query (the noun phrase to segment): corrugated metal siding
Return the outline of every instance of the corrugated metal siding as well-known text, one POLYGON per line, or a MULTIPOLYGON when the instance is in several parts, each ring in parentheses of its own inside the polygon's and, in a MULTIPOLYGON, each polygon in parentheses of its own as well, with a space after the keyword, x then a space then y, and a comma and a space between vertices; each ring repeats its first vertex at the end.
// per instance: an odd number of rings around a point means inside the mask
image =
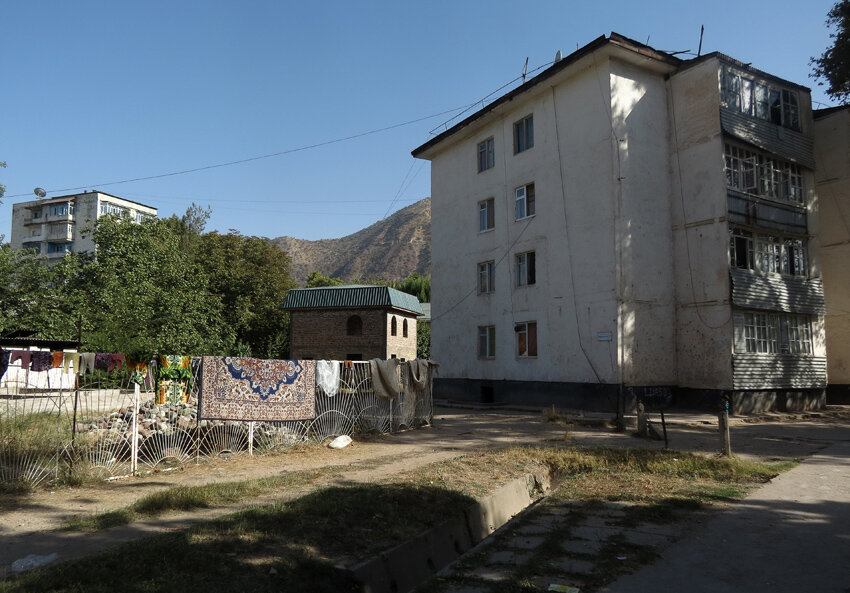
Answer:
POLYGON ((823 286, 820 278, 805 279, 801 278, 789 278, 771 274, 758 274, 748 270, 732 268, 730 272, 732 283, 732 303, 743 308, 805 314, 825 315, 825 307, 823 286))
POLYGON ((812 137, 757 118, 751 117, 721 106, 720 111, 721 127, 725 133, 774 154, 799 164, 809 169, 815 169, 814 149, 812 137))
POLYGON ((382 286, 341 286, 290 290, 282 306, 285 309, 345 308, 392 307, 421 314, 422 310, 417 298, 413 296, 391 288, 382 286))
POLYGON ((746 390, 777 389, 804 389, 825 388, 827 384, 826 363, 826 358, 794 355, 773 355, 741 353, 733 355, 733 389, 746 390))
POLYGON ((729 222, 756 225, 767 228, 803 235, 807 233, 807 222, 806 213, 803 208, 787 204, 771 202, 767 200, 754 198, 733 190, 728 190, 727 198, 729 222))

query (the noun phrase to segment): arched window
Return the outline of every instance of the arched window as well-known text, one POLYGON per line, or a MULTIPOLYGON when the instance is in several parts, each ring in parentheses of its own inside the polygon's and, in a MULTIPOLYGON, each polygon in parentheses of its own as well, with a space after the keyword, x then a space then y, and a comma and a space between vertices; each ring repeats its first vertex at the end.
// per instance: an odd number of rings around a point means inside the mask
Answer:
POLYGON ((397 334, 397 320, 395 316, 393 316, 391 320, 391 336, 396 336, 397 334))
POLYGON ((363 323, 361 318, 357 315, 353 315, 348 318, 347 323, 347 335, 353 336, 354 335, 362 335, 363 327, 363 323))
POLYGON ((409 320, 405 319, 403 320, 402 329, 403 337, 406 338, 408 337, 408 321, 409 320))

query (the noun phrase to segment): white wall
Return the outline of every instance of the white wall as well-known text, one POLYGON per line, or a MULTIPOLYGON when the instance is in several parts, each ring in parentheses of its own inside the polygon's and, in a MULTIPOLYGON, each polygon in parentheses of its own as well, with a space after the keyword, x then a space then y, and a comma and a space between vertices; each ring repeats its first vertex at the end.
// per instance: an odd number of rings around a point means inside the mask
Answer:
POLYGON ((827 313, 825 320, 828 383, 839 385, 850 385, 850 111, 844 109, 815 120, 815 148, 817 193, 820 213, 819 222, 819 251, 827 313))

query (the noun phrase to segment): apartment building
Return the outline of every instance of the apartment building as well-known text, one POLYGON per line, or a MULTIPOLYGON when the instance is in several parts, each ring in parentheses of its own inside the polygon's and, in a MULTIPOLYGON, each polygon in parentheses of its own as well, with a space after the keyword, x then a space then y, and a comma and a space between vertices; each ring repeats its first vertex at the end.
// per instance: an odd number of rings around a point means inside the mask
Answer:
POLYGON ((68 252, 94 251, 95 247, 91 235, 83 233, 97 218, 109 214, 132 218, 139 222, 157 216, 157 209, 146 205, 98 191, 87 191, 82 193, 13 204, 10 243, 11 247, 19 249, 33 249, 47 257, 49 262, 60 259, 68 252))
POLYGON ((821 217, 819 232, 820 255, 827 312, 825 319, 829 403, 850 404, 850 264, 850 167, 850 105, 814 111, 816 170, 815 176, 817 185, 818 206, 821 217))
POLYGON ((724 395, 731 396, 734 411, 814 408, 825 403, 826 367, 823 289, 818 261, 811 98, 809 90, 716 52, 687 61, 613 33, 588 44, 412 151, 414 156, 432 161, 432 358, 441 364, 436 396, 464 400, 557 405, 610 411, 639 397, 660 395, 677 405, 716 409, 724 395))

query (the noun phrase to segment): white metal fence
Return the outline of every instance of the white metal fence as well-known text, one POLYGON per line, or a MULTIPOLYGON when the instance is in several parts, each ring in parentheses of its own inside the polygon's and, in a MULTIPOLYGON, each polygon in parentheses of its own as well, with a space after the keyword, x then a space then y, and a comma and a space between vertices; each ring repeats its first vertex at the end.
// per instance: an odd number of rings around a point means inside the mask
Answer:
MULTIPOLYGON (((341 369, 339 391, 331 397, 317 385, 315 395, 315 419, 279 422, 247 422, 198 419, 197 393, 201 358, 192 358, 192 389, 187 404, 157 404, 153 384, 138 386, 125 370, 97 371, 80 376, 76 385, 74 372, 63 373, 62 367, 36 373, 12 364, 0 381, 0 483, 23 482, 35 485, 56 482, 115 477, 179 465, 226 453, 254 454, 307 441, 322 441, 333 436, 363 433, 387 433, 431 423, 433 415, 432 381, 429 375, 424 388, 415 388, 401 366, 401 393, 391 401, 374 395, 369 364, 358 362, 341 369)), ((151 364, 150 375, 156 377, 156 363, 151 364)))

